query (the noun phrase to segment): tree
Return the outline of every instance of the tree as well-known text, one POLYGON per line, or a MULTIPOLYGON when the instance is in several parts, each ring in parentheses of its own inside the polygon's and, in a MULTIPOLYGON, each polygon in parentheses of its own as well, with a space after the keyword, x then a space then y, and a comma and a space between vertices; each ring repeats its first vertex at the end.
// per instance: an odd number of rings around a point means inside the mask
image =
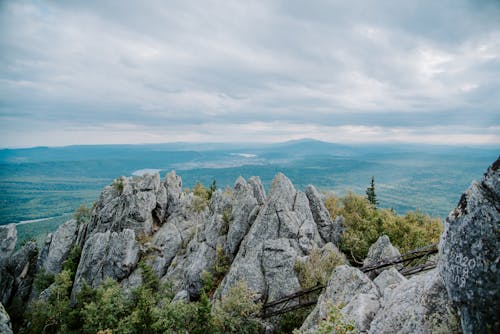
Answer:
POLYGON ((366 193, 368 201, 375 206, 378 204, 378 201, 376 197, 374 177, 372 175, 370 186, 367 188, 366 193))

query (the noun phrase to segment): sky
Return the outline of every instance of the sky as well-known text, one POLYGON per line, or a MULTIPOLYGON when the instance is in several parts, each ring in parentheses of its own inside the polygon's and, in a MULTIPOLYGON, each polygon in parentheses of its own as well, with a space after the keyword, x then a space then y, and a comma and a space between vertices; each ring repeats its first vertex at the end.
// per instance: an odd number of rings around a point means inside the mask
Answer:
POLYGON ((275 142, 306 138, 342 143, 410 143, 468 145, 500 145, 500 0, 346 1, 211 1, 91 1, 30 1, 0 0, 0 147, 60 146, 78 144, 189 142, 275 142))

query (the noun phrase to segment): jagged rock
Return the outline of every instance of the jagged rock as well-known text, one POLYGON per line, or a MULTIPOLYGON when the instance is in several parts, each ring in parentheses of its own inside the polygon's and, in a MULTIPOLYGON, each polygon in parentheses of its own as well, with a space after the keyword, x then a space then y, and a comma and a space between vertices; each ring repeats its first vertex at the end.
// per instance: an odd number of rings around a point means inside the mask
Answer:
POLYGON ((326 209, 324 196, 319 193, 314 186, 310 185, 306 189, 305 193, 309 201, 309 204, 315 221, 318 226, 319 233, 325 242, 332 242, 337 245, 342 231, 342 225, 340 224, 341 220, 336 219, 333 222, 328 210, 326 209))
POLYGON ((266 200, 266 195, 265 190, 260 179, 261 178, 257 176, 253 176, 249 178, 248 183, 252 188, 254 196, 257 201, 258 205, 264 205, 264 204, 266 200))
POLYGON ((182 290, 177 293, 176 294, 172 300, 172 302, 181 302, 179 301, 185 302, 189 302, 189 295, 187 291, 186 290, 182 290))
POLYGON ((11 334, 13 333, 12 328, 12 326, 9 315, 5 309, 2 303, 0 303, 0 333, 5 334, 11 334))
POLYGON ((238 250, 242 240, 248 231, 253 222, 254 217, 251 215, 254 209, 258 207, 259 203, 259 199, 255 196, 264 196, 258 190, 263 188, 260 183, 260 179, 253 179, 250 184, 250 180, 248 183, 241 177, 237 179, 234 188, 232 202, 233 204, 228 223, 229 227, 227 237, 226 252, 234 257, 238 250))
POLYGON ((215 260, 216 256, 216 250, 208 246, 206 242, 203 242, 200 246, 190 262, 186 272, 185 279, 185 286, 191 300, 197 299, 203 286, 202 275, 203 271, 211 272, 211 267, 215 260))
POLYGON ((30 294, 34 276, 36 272, 36 269, 38 250, 35 242, 27 242, 23 247, 6 260, 0 273, 0 291, 1 303, 8 307, 14 299, 24 302, 28 300, 30 294))
POLYGON ((347 305, 352 301, 348 308, 341 311, 349 318, 354 320, 360 330, 366 330, 370 321, 378 309, 376 300, 380 297, 379 291, 373 282, 363 273, 359 269, 351 267, 347 265, 342 265, 336 267, 333 271, 328 283, 325 291, 319 298, 316 306, 303 323, 301 330, 308 333, 313 333, 322 319, 326 318, 330 307, 335 306, 342 308, 342 306, 347 305), (356 297, 361 294, 366 295, 356 297))
POLYGON ((17 230, 15 224, 4 225, 0 226, 0 263, 5 259, 10 257, 15 247, 17 240, 17 230))
POLYGON ((73 296, 80 290, 84 280, 93 287, 96 287, 107 278, 111 278, 119 281, 127 277, 136 266, 139 259, 139 245, 136 240, 134 231, 130 229, 125 229, 120 232, 114 232, 108 231, 104 233, 96 233, 87 240, 82 251, 80 262, 75 277, 75 281, 73 289, 73 296))
POLYGON ((399 273, 400 272, 393 267, 385 270, 374 279, 373 281, 383 295, 385 295, 385 289, 388 288, 393 289, 403 282, 408 281, 405 277, 399 273))
POLYGON ((181 234, 176 225, 169 222, 166 222, 152 238, 152 243, 154 247, 155 255, 149 263, 157 275, 161 277, 165 275, 166 271, 182 245, 182 239, 181 234))
POLYGON ((164 187, 166 188, 167 200, 167 216, 169 216, 177 209, 179 205, 179 201, 182 193, 182 180, 180 176, 177 176, 175 170, 166 175, 164 182, 164 187))
POLYGON ((121 178, 115 181, 113 185, 106 187, 101 194, 99 200, 94 208, 91 221, 87 228, 87 237, 95 233, 110 231, 115 232, 119 232, 125 229, 131 229, 135 231, 137 235, 149 235, 162 224, 164 223, 167 211, 167 191, 164 185, 160 181, 159 174, 147 174, 140 177, 121 178))
POLYGON ((270 297, 278 298, 293 291, 284 291, 281 286, 299 287, 293 268, 294 262, 290 258, 304 255, 309 248, 321 246, 322 242, 310 210, 307 199, 304 193, 296 191, 290 180, 282 174, 278 172, 271 185, 270 194, 240 246, 237 254, 228 273, 221 284, 217 293, 218 296, 225 295, 237 281, 245 280, 249 288, 255 292, 259 299, 266 300, 270 297), (283 253, 279 256, 274 254, 283 261, 278 265, 282 271, 287 273, 287 277, 283 277, 280 287, 274 283, 268 284, 268 279, 275 276, 269 275, 275 270, 268 254, 271 249, 264 252, 266 245, 270 246, 276 243, 286 248, 277 248, 276 253, 283 253))
POLYGON ((381 309, 379 310, 371 324, 369 333, 423 333, 460 333, 460 327, 459 320, 450 301, 449 300, 442 280, 435 269, 425 274, 415 276, 399 285, 385 298, 381 309))
POLYGON ((47 259, 52 239, 52 233, 48 233, 44 240, 43 244, 38 256, 37 267, 37 271, 42 270, 43 266, 47 259))
POLYGON ((500 240, 499 236, 500 226, 500 157, 488 169, 480 182, 473 182, 462 196, 456 209, 450 213, 445 222, 445 229, 440 240, 440 256, 439 269, 450 298, 459 305, 463 332, 468 333, 477 333, 500 332, 500 271, 499 267, 500 259, 500 240))
MULTIPOLYGON (((392 245, 390 241, 388 236, 382 234, 375 243, 370 246, 367 256, 363 263, 364 266, 368 266, 389 258, 397 257, 401 256, 399 250, 392 245)), ((383 271, 388 269, 392 267, 396 267, 398 269, 402 268, 401 264, 398 265, 385 267, 385 268, 374 270, 368 273, 370 278, 374 278, 383 271)))
POLYGON ((76 220, 72 219, 61 225, 53 235, 50 244, 47 255, 43 263, 42 267, 45 271, 56 275, 62 268, 62 264, 66 259, 76 241, 78 230, 78 225, 76 220))

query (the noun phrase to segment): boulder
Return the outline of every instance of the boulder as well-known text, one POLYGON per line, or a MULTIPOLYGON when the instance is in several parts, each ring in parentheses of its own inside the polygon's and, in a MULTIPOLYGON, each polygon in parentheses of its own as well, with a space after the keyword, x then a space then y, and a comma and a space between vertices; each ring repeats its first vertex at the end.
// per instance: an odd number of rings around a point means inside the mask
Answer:
MULTIPOLYGON (((364 267, 372 265, 384 260, 391 258, 400 257, 401 255, 398 249, 393 246, 390 241, 388 236, 382 234, 375 243, 371 245, 369 249, 368 254, 363 263, 364 267)), ((401 264, 397 264, 399 265, 390 266, 375 270, 369 272, 369 277, 374 278, 383 271, 393 267, 400 269, 404 266, 401 264)))
POLYGON ((9 315, 5 309, 2 303, 0 303, 0 333, 5 334, 11 334, 13 333, 12 328, 12 326, 9 315))
POLYGON ((442 280, 435 269, 425 274, 415 276, 408 280, 401 283, 389 294, 385 296, 382 307, 377 313, 371 324, 369 333, 409 333, 460 333, 460 328, 459 319, 448 297, 442 280))
POLYGON ((16 245, 17 239, 17 230, 15 224, 4 225, 0 226, 0 262, 7 259, 11 256, 16 245))
POLYGON ((384 271, 376 277, 373 281, 381 293, 385 296, 386 290, 387 288, 392 289, 396 287, 401 283, 407 281, 405 277, 399 273, 400 272, 393 267, 384 271))
POLYGON ((462 328, 465 333, 479 333, 500 332, 500 240, 499 236, 500 224, 500 157, 488 169, 480 182, 473 182, 462 196, 456 208, 450 213, 445 222, 445 228, 440 241, 440 252, 439 271, 451 299, 459 306, 462 328))
POLYGON ((264 205, 264 204, 266 200, 266 195, 265 190, 260 179, 261 178, 257 176, 253 176, 249 178, 248 183, 251 187, 253 191, 253 194, 259 205, 264 205))
POLYGON ((325 291, 319 298, 316 306, 306 319, 301 327, 301 331, 314 334, 320 321, 326 318, 330 307, 335 306, 341 308, 346 317, 355 321, 358 330, 364 331, 368 329, 371 320, 379 308, 378 299, 380 295, 378 290, 374 283, 362 272, 358 269, 346 265, 342 265, 336 267, 333 271, 328 283, 325 291), (349 306, 348 308, 343 306, 349 306))
POLYGON ((76 220, 72 219, 61 225, 52 236, 46 257, 42 251, 41 256, 45 256, 42 267, 45 271, 54 274, 60 272, 62 268, 62 264, 66 259, 72 248, 75 243, 78 233, 78 225, 76 220))
POLYGON ((82 251, 80 262, 76 273, 72 296, 80 290, 85 280, 91 287, 96 287, 107 278, 114 279, 120 281, 128 276, 136 266, 139 259, 139 245, 136 239, 134 230, 129 229, 125 229, 120 232, 114 232, 108 231, 104 233, 96 233, 87 240, 82 251))

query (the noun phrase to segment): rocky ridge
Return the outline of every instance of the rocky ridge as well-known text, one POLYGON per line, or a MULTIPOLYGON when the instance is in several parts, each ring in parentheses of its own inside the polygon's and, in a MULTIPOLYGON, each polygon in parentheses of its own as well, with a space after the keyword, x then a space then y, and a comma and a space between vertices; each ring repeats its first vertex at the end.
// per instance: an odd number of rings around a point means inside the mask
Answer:
MULTIPOLYGON (((0 226, 0 301, 8 307, 16 299, 26 303, 30 298, 35 272, 42 270, 57 274, 73 247, 78 246, 81 252, 73 287, 73 297, 85 281, 95 288, 107 278, 117 279, 126 291, 141 285, 141 261, 150 266, 162 282, 172 282, 176 295, 175 299, 196 300, 203 286, 204 272, 217 275, 217 264, 224 260, 228 268, 218 284, 214 298, 222 298, 236 282, 244 280, 260 302, 273 301, 302 288, 294 264, 310 255, 313 250, 339 252, 336 246, 342 232, 342 217, 331 217, 324 204, 324 197, 311 185, 304 192, 297 190, 285 175, 277 173, 267 196, 259 177, 237 179, 232 189, 215 190, 208 201, 182 189, 182 179, 172 171, 161 181, 159 174, 119 179, 104 189, 92 210, 90 222, 82 224, 72 219, 48 236, 40 252, 34 243, 28 243, 13 254, 17 238, 14 225, 0 226)), ((499 228, 500 185, 498 160, 489 169, 480 183, 474 183, 463 196, 456 210, 448 217, 440 246, 440 268, 407 279, 399 274, 398 267, 387 268, 368 276, 356 268, 344 264, 335 268, 316 306, 302 326, 301 331, 314 333, 332 305, 339 307, 347 319, 352 319, 360 332, 383 333, 485 332, 498 328, 498 284, 499 242, 495 235, 499 228), (462 269, 457 280, 456 260, 459 256, 468 269, 462 269)), ((365 264, 374 263, 386 257, 401 255, 386 236, 382 236, 371 248, 365 264)))

